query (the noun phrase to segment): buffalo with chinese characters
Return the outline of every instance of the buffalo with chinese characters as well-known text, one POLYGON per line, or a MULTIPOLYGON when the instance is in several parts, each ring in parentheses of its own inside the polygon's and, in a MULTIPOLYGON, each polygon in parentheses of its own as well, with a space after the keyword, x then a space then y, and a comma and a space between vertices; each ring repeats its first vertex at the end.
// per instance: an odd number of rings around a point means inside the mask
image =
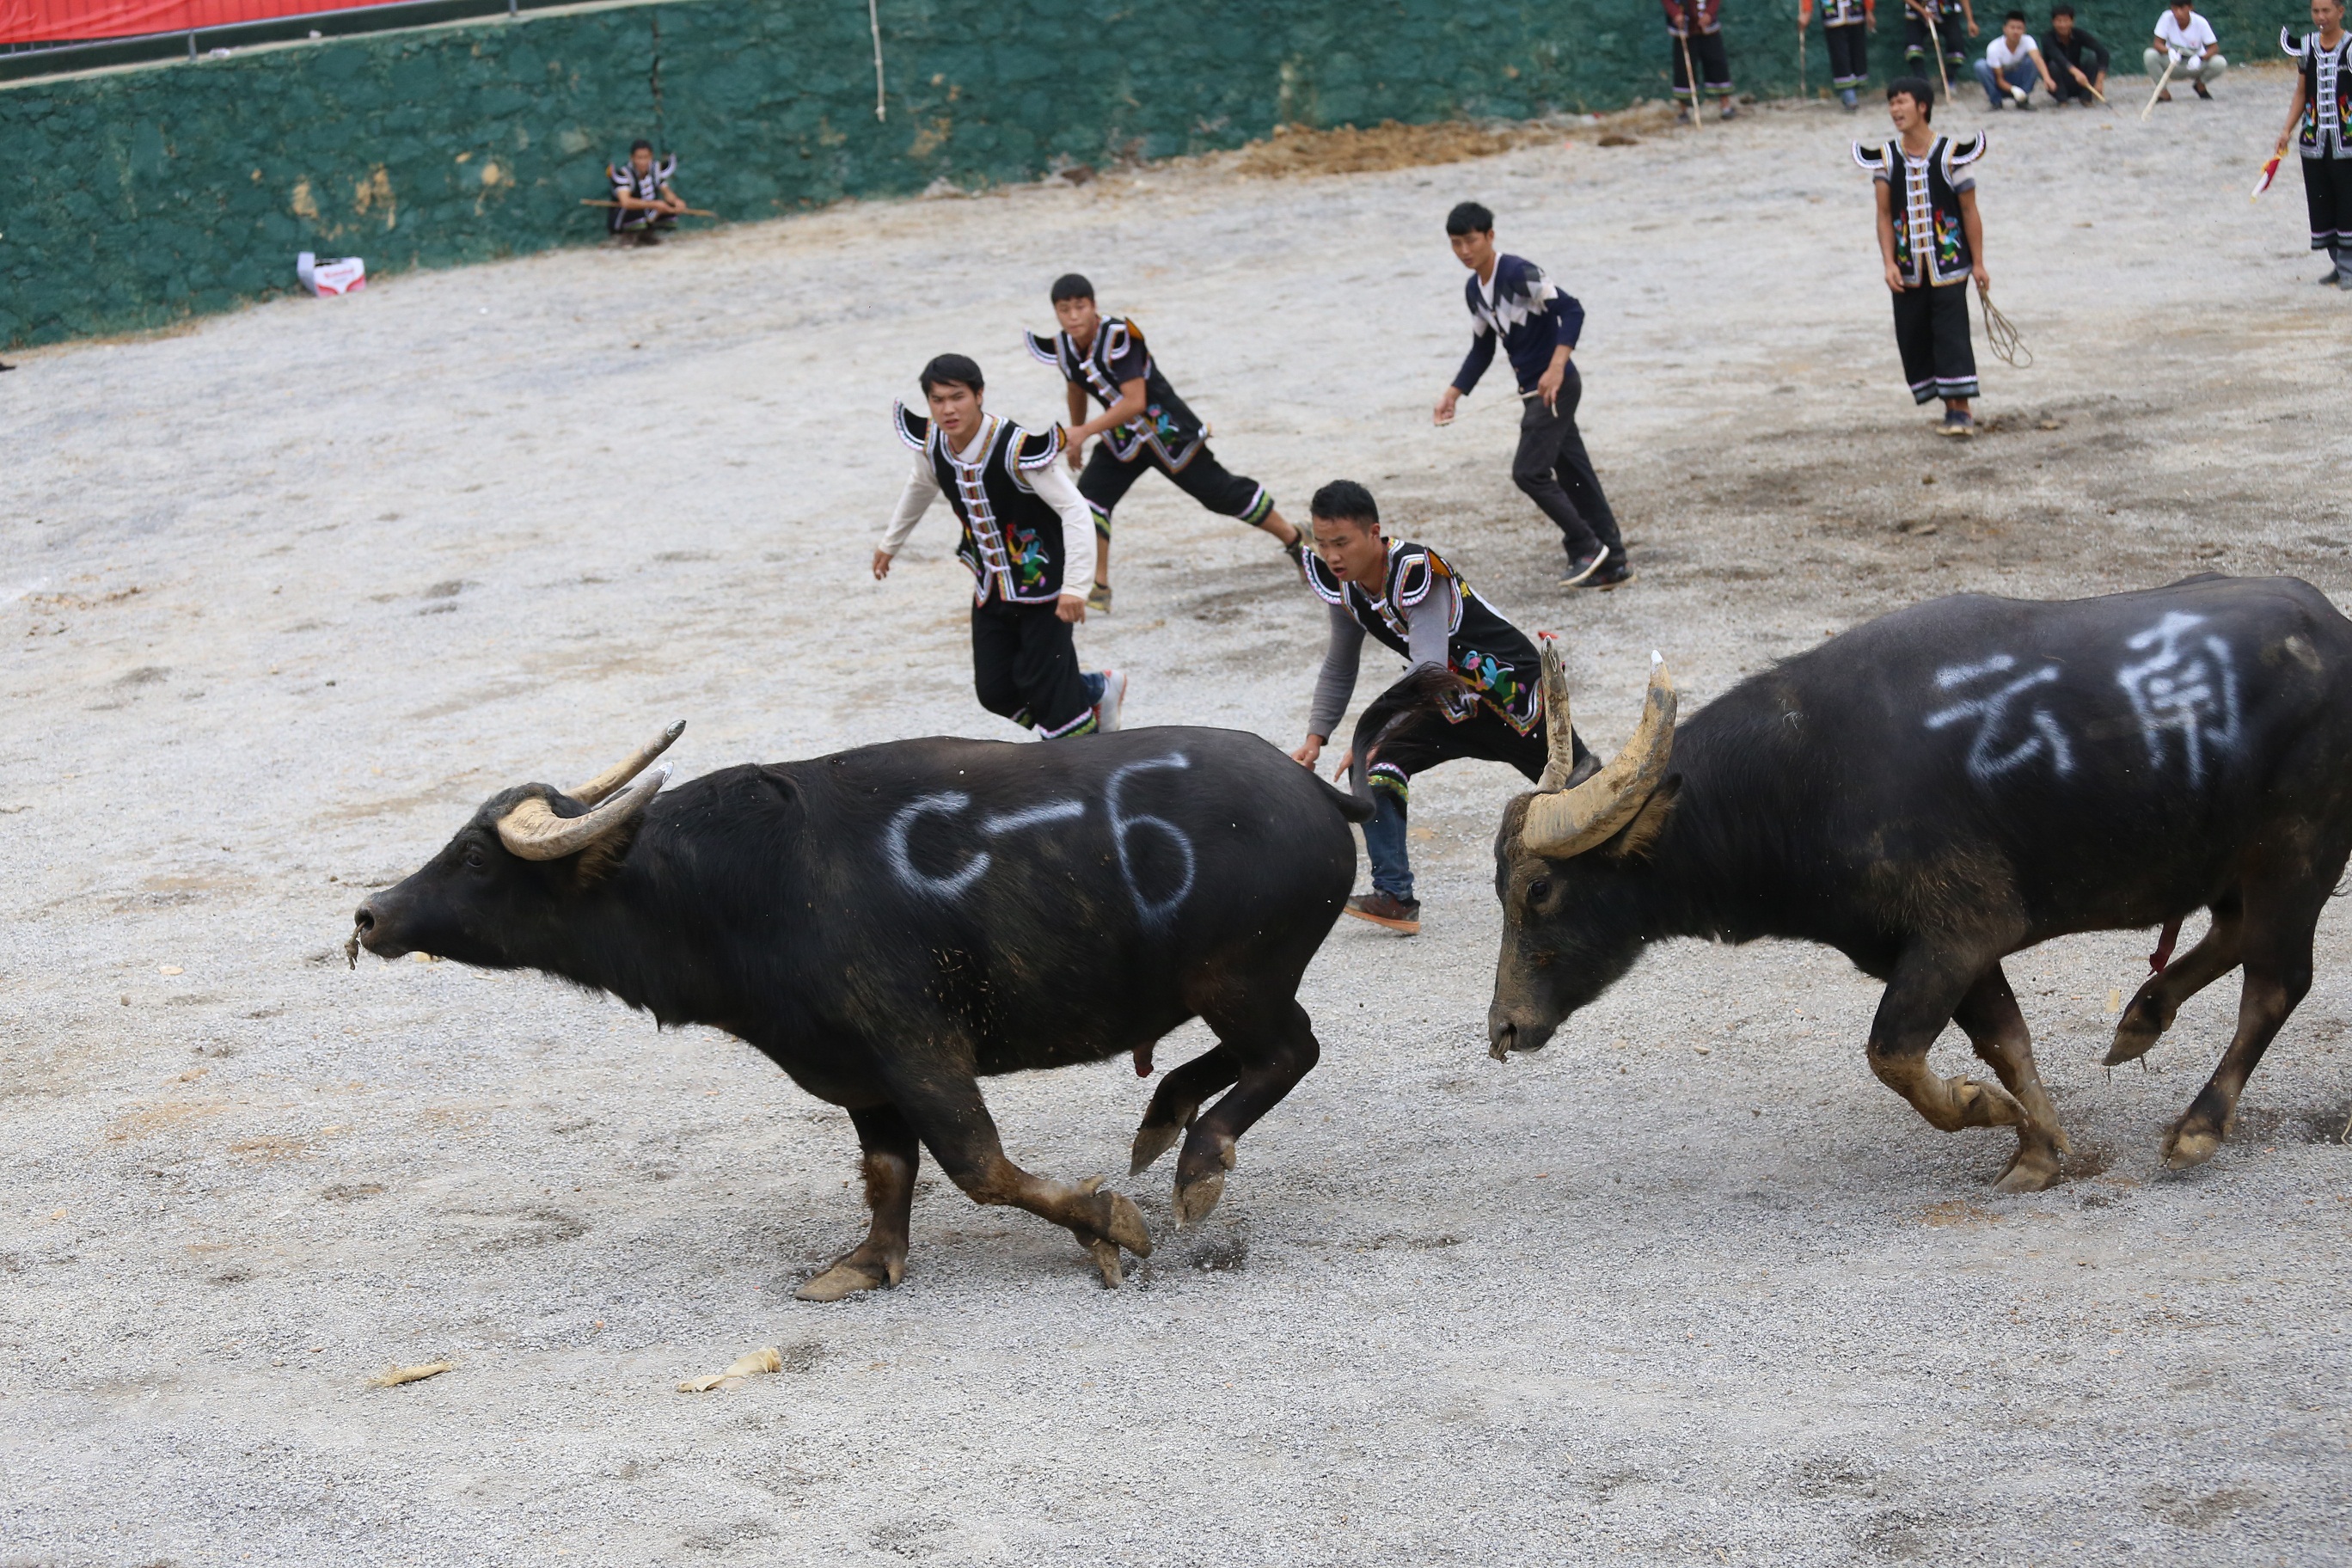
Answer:
MULTIPOLYGON (((2236 1032, 2216 1072, 2162 1140, 2170 1166, 2205 1162, 2227 1135, 2246 1079, 2311 983, 2314 927, 2352 851, 2352 623, 2303 581, 2200 576, 2162 589, 2053 604, 1958 595, 1884 616, 1741 682, 1675 728, 1672 686, 1657 665, 1636 737, 1601 773, 1569 788, 1563 754, 1534 792, 1508 805, 1495 847, 1506 923, 1488 1027, 1494 1054, 1534 1048, 1627 971, 1647 943, 1680 935, 1738 942, 1771 936, 1827 943, 1886 985, 1866 1042, 1871 1068, 1938 1130, 2013 1125, 2020 1144, 1999 1185, 2033 1191, 2057 1180, 2066 1145, 2000 961, 2023 948, 2075 931, 2162 927, 2153 973, 2122 1014, 2107 1062, 2131 1061, 2149 1050, 2189 997, 2236 966, 2245 972, 2236 1032), (2000 1082, 1937 1076, 1927 1050, 1948 1023, 1957 1023, 2000 1082), (2204 938, 2175 960, 2170 944, 2183 918, 2203 908, 2213 917, 2204 938)), ((1556 659, 1547 668, 1555 714, 1568 711, 1556 659)))
POLYGON ((1093 1179, 1070 1184, 1024 1172, 1005 1154, 976 1079, 1133 1054, 1142 1074, 1156 1040, 1199 1015, 1220 1043, 1164 1077, 1134 1138, 1132 1174, 1181 1140, 1173 1206, 1180 1226, 1201 1220, 1218 1200, 1239 1139, 1314 1067, 1320 1050, 1295 990, 1352 887, 1355 856, 1348 824, 1370 813, 1251 734, 1171 727, 1034 745, 934 739, 880 744, 801 763, 730 767, 664 792, 667 768, 640 775, 683 726, 570 795, 533 783, 494 795, 431 863, 359 907, 353 942, 387 959, 415 951, 493 969, 533 968, 614 995, 667 1025, 708 1024, 753 1044, 812 1094, 846 1108, 863 1147, 870 1234, 799 1292, 825 1301, 901 1279, 920 1145, 975 1202, 1018 1205, 1075 1233, 1109 1286, 1121 1279, 1120 1248, 1148 1256, 1151 1240, 1135 1204, 1093 1179))

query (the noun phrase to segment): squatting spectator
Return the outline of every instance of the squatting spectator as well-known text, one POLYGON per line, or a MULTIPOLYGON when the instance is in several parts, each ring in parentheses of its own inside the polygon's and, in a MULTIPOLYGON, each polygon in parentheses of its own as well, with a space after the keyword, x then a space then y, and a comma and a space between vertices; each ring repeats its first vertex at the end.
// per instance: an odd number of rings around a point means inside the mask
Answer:
MULTIPOLYGON (((2144 66, 2150 79, 2163 79, 2168 65, 2173 78, 2189 80, 2199 99, 2210 100, 2210 85, 2221 79, 2228 64, 2219 51, 2217 37, 2207 19, 2194 11, 2190 0, 2177 0, 2155 22, 2154 47, 2144 51, 2144 66)), ((2168 85, 2158 90, 2158 101, 2172 100, 2168 85)))
POLYGON ((2031 94, 2037 82, 2055 94, 2055 85, 2042 58, 2037 42, 2026 30, 2026 20, 2021 11, 2008 11, 2000 34, 1989 44, 1984 59, 1975 62, 1974 72, 1993 110, 2000 110, 2006 96, 2021 112, 2032 110, 2031 94))
POLYGON ((651 143, 640 139, 633 143, 627 162, 607 166, 614 200, 607 229, 615 236, 632 235, 640 245, 659 244, 659 232, 676 228, 677 218, 688 207, 668 183, 677 164, 674 153, 656 162, 651 143))
POLYGON ((2061 104, 2070 101, 2087 107, 2103 99, 2111 56, 2105 47, 2091 34, 2077 26, 2073 5, 2060 3, 2052 9, 2046 64, 2051 72, 2053 95, 2061 104))

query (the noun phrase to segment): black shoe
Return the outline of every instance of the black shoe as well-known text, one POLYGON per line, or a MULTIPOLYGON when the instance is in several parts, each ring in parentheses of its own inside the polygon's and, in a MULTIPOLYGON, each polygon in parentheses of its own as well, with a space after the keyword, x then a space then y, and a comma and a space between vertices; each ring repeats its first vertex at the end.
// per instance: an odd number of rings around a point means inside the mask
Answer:
POLYGON ((1570 555, 1566 575, 1560 579, 1558 585, 1566 588, 1577 587, 1584 584, 1606 564, 1608 553, 1605 548, 1596 548, 1591 553, 1583 556, 1570 555))
POLYGON ((2202 81, 2192 81, 2192 88, 2197 97, 2201 100, 2211 100, 2212 95, 2202 81))
POLYGON ((1417 934, 1420 929, 1418 900, 1402 900, 1386 892, 1377 890, 1370 894, 1351 896, 1346 902, 1343 912, 1407 935, 1417 934))
POLYGON ((1609 591, 1633 582, 1635 578, 1629 563, 1621 562, 1596 574, 1583 584, 1583 587, 1602 591, 1609 591))
POLYGON ((2342 287, 2345 281, 2343 273, 2340 268, 2315 280, 2318 285, 2342 287))

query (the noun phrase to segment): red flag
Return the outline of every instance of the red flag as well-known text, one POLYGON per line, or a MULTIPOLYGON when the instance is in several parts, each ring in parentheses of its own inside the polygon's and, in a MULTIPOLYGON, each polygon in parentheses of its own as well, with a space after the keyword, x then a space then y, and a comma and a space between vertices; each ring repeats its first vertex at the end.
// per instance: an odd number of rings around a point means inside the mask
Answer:
POLYGON ((2272 185, 2284 153, 2274 153, 2265 163, 2250 195, 2250 201, 2257 198, 2272 185))

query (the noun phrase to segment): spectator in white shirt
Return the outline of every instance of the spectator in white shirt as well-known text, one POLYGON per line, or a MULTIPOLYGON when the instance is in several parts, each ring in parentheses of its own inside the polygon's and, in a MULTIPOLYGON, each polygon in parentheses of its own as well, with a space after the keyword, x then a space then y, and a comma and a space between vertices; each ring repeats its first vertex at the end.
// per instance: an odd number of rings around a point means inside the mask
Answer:
POLYGON ((2011 10, 2005 16, 2001 31, 1988 46, 1984 58, 1974 65, 1975 75, 1987 94, 1992 110, 1999 110, 2007 97, 2021 111, 2031 111, 2031 94, 2037 82, 2055 95, 2056 87, 2043 61, 2036 41, 2026 30, 2026 20, 2021 11, 2011 10))
MULTIPOLYGON (((2173 77, 2189 79, 2199 98, 2210 100, 2210 85, 2221 78, 2228 64, 2219 51, 2217 37, 2207 19, 2193 10, 2190 0, 2178 0, 2156 20, 2153 47, 2144 51, 2144 65, 2149 78, 2162 80, 2168 65, 2173 77)), ((2171 101, 2171 92, 2168 86, 2158 91, 2158 101, 2171 101)))

